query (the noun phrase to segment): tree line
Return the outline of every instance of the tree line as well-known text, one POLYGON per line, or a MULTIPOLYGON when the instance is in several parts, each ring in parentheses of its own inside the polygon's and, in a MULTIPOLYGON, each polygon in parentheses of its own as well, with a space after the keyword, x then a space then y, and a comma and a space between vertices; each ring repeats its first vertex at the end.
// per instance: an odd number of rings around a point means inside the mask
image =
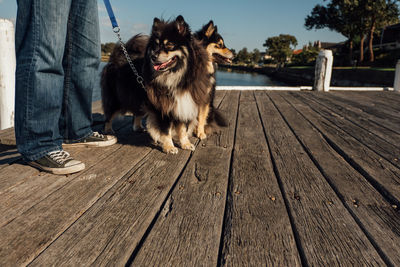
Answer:
POLYGON ((323 0, 328 3, 325 5, 316 5, 313 9, 310 15, 305 18, 305 27, 309 30, 327 28, 343 35, 348 39, 349 47, 349 60, 353 58, 354 41, 360 39, 360 50, 359 61, 364 62, 364 41, 368 38, 369 61, 373 63, 375 59, 374 55, 373 44, 374 35, 387 26, 399 22, 399 13, 398 0, 329 0, 331 1, 323 0))
MULTIPOLYGON (((400 14, 398 4, 399 0, 324 0, 324 5, 317 4, 305 19, 305 26, 307 30, 328 28, 341 34, 347 38, 346 44, 348 52, 347 61, 350 65, 354 58, 353 56, 356 42, 359 49, 358 63, 365 62, 365 42, 368 41, 368 61, 373 63, 375 59, 373 45, 374 36, 387 26, 398 23, 400 14)), ((267 55, 271 56, 274 63, 282 65, 289 61, 298 64, 308 64, 316 59, 319 49, 318 47, 310 44, 304 47, 301 53, 293 55, 293 51, 297 45, 297 40, 293 35, 282 34, 281 35, 268 38, 263 45, 266 49, 267 55)), ((246 62, 238 58, 237 61, 242 62, 246 62)), ((245 58, 249 63, 249 57, 245 58)), ((242 52, 241 49, 238 54, 242 52)))
MULTIPOLYGON (((324 0, 325 4, 319 4, 314 7, 309 15, 306 16, 304 25, 307 30, 328 28, 341 34, 347 38, 346 44, 348 52, 346 61, 351 64, 354 59, 354 51, 357 47, 359 52, 358 61, 361 63, 365 61, 365 42, 368 41, 368 58, 369 62, 374 62, 375 58, 373 46, 374 36, 387 26, 398 23, 400 14, 398 3, 400 0, 324 0)), ((269 37, 263 45, 266 49, 267 58, 257 48, 250 52, 246 47, 237 52, 233 50, 235 57, 232 63, 241 64, 275 63, 280 67, 289 61, 296 64, 309 64, 316 60, 320 47, 310 44, 305 46, 300 53, 293 55, 293 52, 298 43, 296 37, 286 34, 281 34, 278 36, 269 37)), ((101 46, 103 56, 111 53, 116 43, 107 43, 101 46)))

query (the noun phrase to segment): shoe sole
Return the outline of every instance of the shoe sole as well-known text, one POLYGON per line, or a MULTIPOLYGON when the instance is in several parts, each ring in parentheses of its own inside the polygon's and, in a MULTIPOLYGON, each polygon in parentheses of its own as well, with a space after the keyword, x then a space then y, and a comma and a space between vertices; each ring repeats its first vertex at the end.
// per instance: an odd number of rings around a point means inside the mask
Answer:
POLYGON ((62 144, 63 148, 83 147, 104 147, 112 145, 118 142, 116 138, 114 138, 106 141, 91 142, 83 143, 70 143, 72 144, 64 143, 62 144))
POLYGON ((46 167, 35 162, 28 162, 28 166, 29 165, 43 171, 54 174, 59 175, 63 175, 75 173, 81 171, 85 169, 85 165, 84 163, 80 163, 72 166, 62 168, 58 168, 46 167))

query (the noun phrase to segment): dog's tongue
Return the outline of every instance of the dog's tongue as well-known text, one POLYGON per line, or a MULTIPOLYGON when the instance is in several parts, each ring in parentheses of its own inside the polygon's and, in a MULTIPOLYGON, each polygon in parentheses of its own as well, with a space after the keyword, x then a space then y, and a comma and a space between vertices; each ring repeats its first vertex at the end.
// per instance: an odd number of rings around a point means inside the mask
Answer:
POLYGON ((154 65, 154 68, 157 72, 161 67, 162 69, 162 67, 165 63, 164 64, 154 65))
POLYGON ((169 60, 161 64, 154 65, 154 69, 157 71, 162 68, 166 67, 170 62, 172 60, 169 60))

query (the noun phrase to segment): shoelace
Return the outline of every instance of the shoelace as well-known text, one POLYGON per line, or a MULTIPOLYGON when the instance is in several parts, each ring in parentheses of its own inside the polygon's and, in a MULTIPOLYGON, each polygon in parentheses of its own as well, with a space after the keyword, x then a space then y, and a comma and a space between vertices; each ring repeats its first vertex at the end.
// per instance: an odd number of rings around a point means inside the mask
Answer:
POLYGON ((96 137, 98 137, 104 139, 105 138, 104 135, 97 132, 93 132, 93 136, 96 137))
POLYGON ((59 164, 62 164, 69 159, 70 159, 70 154, 67 152, 63 150, 56 150, 58 151, 53 151, 47 154, 53 160, 59 164))

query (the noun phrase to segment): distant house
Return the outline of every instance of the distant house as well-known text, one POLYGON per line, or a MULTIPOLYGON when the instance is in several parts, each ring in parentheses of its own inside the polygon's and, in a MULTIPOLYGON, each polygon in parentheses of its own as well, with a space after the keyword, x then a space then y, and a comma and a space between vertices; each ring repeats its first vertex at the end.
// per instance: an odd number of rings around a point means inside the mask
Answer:
POLYGON ((400 47, 400 23, 396 24, 385 27, 381 32, 381 35, 374 38, 373 48, 378 48, 390 50, 395 49, 399 49, 400 47))
POLYGON ((293 53, 293 55, 297 55, 303 52, 303 49, 297 49, 299 50, 294 50, 293 53))
POLYGON ((268 60, 273 58, 269 55, 269 54, 265 52, 261 52, 260 54, 262 59, 264 60, 268 60))
POLYGON ((318 47, 320 49, 333 50, 331 51, 335 52, 339 50, 343 47, 345 43, 343 42, 338 43, 326 42, 316 41, 313 46, 316 47, 318 47))

